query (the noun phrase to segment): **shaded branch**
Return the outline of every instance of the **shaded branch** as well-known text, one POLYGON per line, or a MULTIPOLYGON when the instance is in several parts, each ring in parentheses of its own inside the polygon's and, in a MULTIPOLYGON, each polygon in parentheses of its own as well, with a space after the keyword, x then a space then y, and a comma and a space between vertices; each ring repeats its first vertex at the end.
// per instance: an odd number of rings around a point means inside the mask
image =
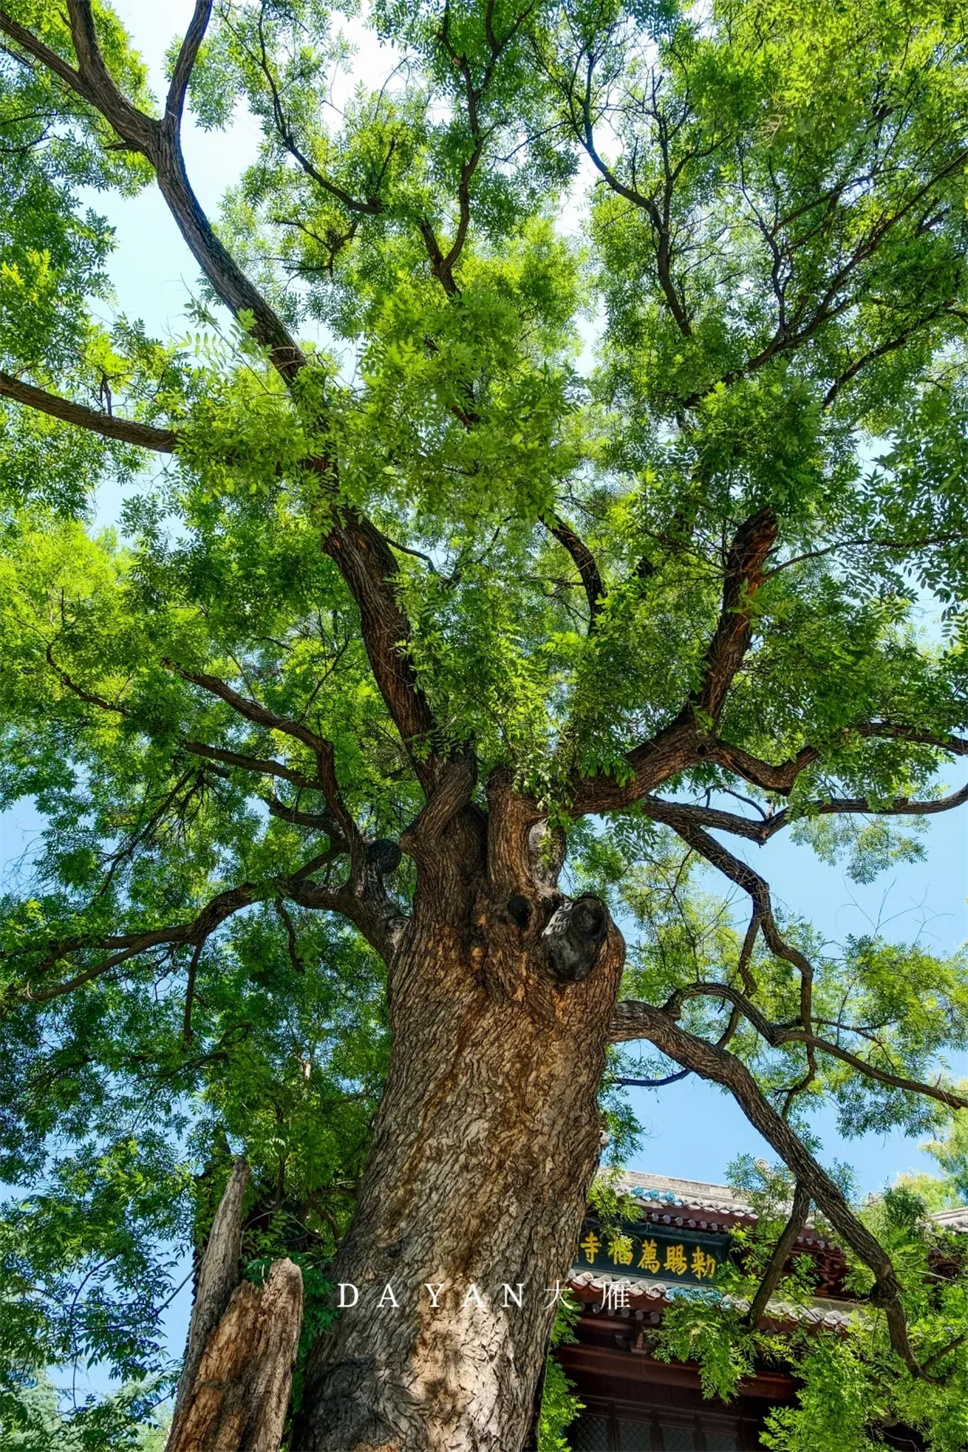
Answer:
POLYGON ((92 0, 66 0, 72 39, 78 63, 78 72, 86 98, 109 122, 124 141, 150 158, 157 145, 162 129, 161 123, 142 112, 125 98, 109 73, 98 43, 92 0))
MULTIPOLYGON (((198 966, 198 951, 215 930, 236 913, 259 901, 282 897, 314 910, 330 910, 352 921, 376 950, 387 958, 392 950, 392 922, 401 916, 382 894, 358 895, 350 881, 335 889, 312 883, 311 876, 345 850, 341 846, 310 858, 297 872, 258 883, 247 881, 215 895, 189 922, 135 933, 64 939, 48 945, 29 980, 8 989, 0 1014, 8 1012, 17 1001, 47 1002, 81 988, 155 947, 191 946, 196 950, 189 971, 198 966), (110 949, 106 956, 72 976, 52 984, 35 986, 35 979, 76 951, 110 949)), ((13 961, 39 950, 31 947, 2 955, 0 961, 13 961)))
POLYGON ((701 757, 723 767, 763 790, 785 795, 789 793, 798 775, 820 757, 820 750, 815 747, 804 747, 795 757, 777 765, 763 761, 742 748, 718 739, 702 743, 701 757))
POLYGON ((584 83, 577 95, 577 72, 563 85, 558 83, 566 101, 569 123, 590 160, 609 188, 647 216, 656 238, 656 273, 667 307, 681 334, 686 338, 692 335, 691 323, 672 276, 672 248, 671 215, 672 191, 675 179, 667 168, 662 207, 650 196, 623 182, 603 158, 596 145, 592 108, 592 89, 594 58, 589 54, 586 61, 584 83))
POLYGON ((38 388, 4 372, 0 372, 0 395, 52 417, 95 433, 109 439, 163 453, 173 453, 177 444, 177 436, 174 431, 122 418, 93 409, 38 388))
POLYGON ((308 747, 317 758, 332 745, 301 723, 282 716, 252 699, 243 696, 222 679, 205 673, 186 670, 167 658, 162 658, 162 664, 188 682, 197 685, 206 691, 217 696, 245 719, 275 731, 294 737, 308 747))
MULTIPOLYGON (((892 212, 880 216, 850 254, 827 280, 823 291, 809 317, 805 304, 799 311, 799 317, 792 323, 782 321, 765 347, 739 367, 727 372, 718 380, 682 400, 682 407, 692 408, 717 387, 730 385, 740 378, 754 374, 777 357, 801 347, 817 336, 826 324, 838 318, 856 303, 858 296, 855 284, 858 271, 875 255, 888 235, 922 206, 928 207, 917 223, 918 231, 929 228, 939 219, 930 215, 929 194, 952 175, 963 169, 967 153, 964 147, 950 156, 940 168, 926 179, 892 212)), ((919 327, 924 327, 952 305, 948 303, 929 312, 923 318, 914 322, 903 337, 864 356, 856 370, 848 370, 847 382, 866 364, 904 344, 919 327)), ((832 402, 842 384, 837 380, 823 402, 832 402)))
MULTIPOLYGON (((300 789, 316 791, 320 789, 320 782, 274 759, 261 758, 182 737, 178 746, 187 753, 211 762, 285 780, 300 789)), ((80 686, 55 660, 52 653, 52 646, 48 643, 46 650, 46 659, 64 686, 79 699, 98 708, 134 720, 134 712, 122 702, 111 701, 80 686)), ((310 814, 313 820, 301 824, 314 826, 322 825, 315 814, 310 814)), ((283 803, 277 803, 279 810, 274 810, 270 802, 270 811, 275 815, 282 815, 283 803)), ((297 821, 296 816, 287 819, 297 821)))
POLYGON ((938 814, 968 804, 968 785, 939 798, 922 801, 901 797, 883 805, 871 805, 865 798, 835 798, 807 800, 755 819, 697 803, 682 803, 647 794, 640 800, 643 814, 656 821, 673 826, 678 823, 727 832, 762 845, 793 823, 817 815, 855 814, 889 816, 920 816, 938 814))
POLYGON ((368 519, 346 507, 340 511, 341 522, 324 537, 323 549, 336 563, 360 609, 362 639, 377 683, 400 734, 418 780, 429 798, 437 778, 439 733, 427 699, 417 680, 408 651, 412 630, 397 602, 393 582, 397 574, 397 563, 385 538, 368 519))
POLYGON ((943 797, 921 801, 913 801, 908 798, 897 798, 884 806, 873 806, 864 798, 815 800, 797 804, 796 808, 786 808, 770 816, 764 825, 766 829, 763 840, 774 835, 793 821, 814 815, 849 814, 902 816, 906 815, 919 816, 938 814, 968 804, 968 785, 943 797))
POLYGON ((760 844, 766 841, 772 833, 775 816, 765 819, 752 819, 720 809, 692 803, 681 803, 646 794, 641 800, 643 814, 654 820, 672 826, 679 822, 687 821, 697 826, 726 831, 760 844))
POLYGON ((275 777, 287 781, 301 790, 319 791, 319 784, 301 772, 271 758, 262 758, 221 748, 214 747, 198 741, 182 739, 179 744, 184 751, 210 761, 241 769, 255 774, 275 777))
POLYGON ((822 400, 822 407, 827 408, 833 404, 843 389, 851 383, 870 364, 906 346, 918 332, 951 310, 950 304, 944 303, 931 310, 920 318, 914 319, 907 328, 856 358, 830 385, 822 400))
POLYGON ((684 719, 680 716, 651 739, 626 752, 624 758, 625 771, 621 780, 611 773, 601 773, 593 777, 576 777, 571 784, 569 810, 573 817, 621 809, 634 804, 675 775, 693 765, 701 751, 701 733, 694 721, 684 719))
MULTIPOLYGON (((691 1076, 694 1071, 690 1068, 685 1068, 671 1074, 656 1078, 616 1077, 611 1081, 619 1085, 633 1087, 663 1087, 691 1076)), ((739 1025, 742 1014, 735 1005, 731 1010, 728 1021, 723 1033, 716 1042, 716 1047, 723 1048, 732 1040, 739 1025)))
POLYGON ((798 1181, 795 1189, 791 1214, 778 1240, 749 1308, 745 1319, 748 1325, 755 1330, 761 1318, 765 1314, 770 1299, 782 1277, 784 1269, 804 1225, 810 1208, 810 1196, 798 1181))
POLYGON ((193 16, 185 35, 174 67, 166 101, 165 116, 169 123, 177 127, 181 121, 187 89, 197 56, 208 26, 212 8, 212 0, 196 0, 193 16))
POLYGON ((646 1038, 671 1060, 730 1090, 751 1124, 759 1131, 794 1174, 798 1183, 847 1245, 871 1271, 876 1281, 869 1300, 885 1313, 892 1348, 914 1375, 924 1374, 909 1343, 906 1321, 900 1299, 901 1288, 895 1268, 887 1252, 851 1209, 839 1187, 819 1165, 786 1120, 770 1104, 745 1065, 738 1057, 685 1031, 663 1010, 642 1001, 619 1001, 612 1019, 612 1042, 646 1038))
POLYGON ((556 514, 542 521, 548 530, 570 555, 579 573, 584 588, 589 610, 589 635, 593 632, 607 594, 594 554, 566 521, 556 514))
POLYGON ((753 599, 764 578, 763 568, 767 557, 776 542, 778 531, 775 513, 766 505, 743 522, 735 533, 727 555, 722 606, 718 622, 706 654, 701 684, 691 695, 682 713, 696 712, 716 725, 719 721, 729 688, 741 667, 752 638, 753 599))
POLYGON ((324 831, 336 840, 334 846, 338 843, 338 830, 332 814, 328 811, 316 812, 307 811, 288 805, 275 796, 264 799, 271 815, 278 819, 313 830, 324 831))
MULTIPOLYGON (((412 631, 397 603, 392 585, 397 567, 387 541, 371 523, 351 509, 343 509, 342 524, 332 528, 323 541, 323 548, 336 562, 361 611, 364 642, 378 684, 414 762, 416 774, 428 793, 434 788, 435 766, 427 751, 427 743, 436 737, 436 728, 426 698, 418 685, 405 650, 412 631)), ((0 393, 19 403, 110 438, 161 452, 174 452, 178 442, 178 433, 95 411, 0 373, 0 393)), ((330 467, 326 460, 317 457, 306 461, 306 465, 325 478, 330 467)), ((94 703, 125 713, 124 708, 88 698, 94 703)))
POLYGON ((183 1042, 186 1046, 191 1042, 193 1036, 192 1025, 192 1016, 197 968, 204 946, 205 939, 201 939, 195 946, 189 964, 187 974, 182 1036, 183 1042))
POLYGON ((154 947, 189 945, 196 947, 203 943, 212 932, 232 915, 256 901, 259 889, 252 882, 245 882, 212 898, 191 922, 125 935, 122 939, 112 938, 86 942, 73 939, 51 945, 35 971, 41 972, 54 966, 70 953, 81 947, 96 947, 120 942, 123 946, 75 975, 45 987, 34 987, 30 980, 7 992, 7 1006, 19 999, 31 1002, 46 1002, 82 987, 154 947))

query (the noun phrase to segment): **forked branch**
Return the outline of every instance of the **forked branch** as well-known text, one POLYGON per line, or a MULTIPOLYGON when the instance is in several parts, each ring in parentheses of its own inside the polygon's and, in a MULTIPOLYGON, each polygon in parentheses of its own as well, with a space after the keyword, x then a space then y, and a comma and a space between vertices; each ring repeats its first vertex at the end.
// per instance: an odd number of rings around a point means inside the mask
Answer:
POLYGON ((813 1157, 789 1124, 769 1103, 746 1066, 735 1055, 687 1032, 661 1009, 641 1001, 623 1001, 616 1005, 611 1034, 612 1042, 646 1039, 673 1061, 730 1090, 746 1116, 792 1171, 803 1191, 827 1219, 843 1241, 872 1272, 875 1282, 870 1301, 885 1312, 892 1348, 915 1376, 923 1371, 910 1344, 897 1273, 887 1252, 851 1209, 842 1191, 813 1157))
POLYGON ((772 508, 766 506, 745 520, 737 530, 729 547, 725 567, 722 606, 717 624, 706 654, 701 681, 684 708, 683 717, 694 711, 703 720, 718 725, 729 689, 741 668, 752 639, 753 600, 764 579, 766 558, 776 542, 778 531, 776 518, 772 508))
POLYGON ((174 431, 107 414, 38 388, 4 372, 0 372, 0 395, 51 417, 98 434, 109 439, 162 453, 173 453, 177 445, 177 435, 174 431))

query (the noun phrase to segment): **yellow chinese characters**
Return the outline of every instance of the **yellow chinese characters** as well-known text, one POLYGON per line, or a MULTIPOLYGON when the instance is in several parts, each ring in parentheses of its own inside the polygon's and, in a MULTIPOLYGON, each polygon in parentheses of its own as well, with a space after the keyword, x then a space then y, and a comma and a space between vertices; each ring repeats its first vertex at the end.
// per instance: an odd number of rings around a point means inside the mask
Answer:
POLYGON ((701 1247, 684 1241, 670 1244, 661 1236, 640 1240, 638 1236, 624 1235, 610 1231, 598 1233, 593 1229, 588 1229, 578 1248, 585 1263, 592 1266, 610 1262, 613 1267, 640 1271, 652 1276, 690 1277, 700 1282, 712 1279, 717 1272, 718 1262, 715 1256, 701 1247))
POLYGON ((688 1270, 688 1264, 683 1245, 669 1245, 666 1250, 664 1269, 676 1275, 686 1274, 688 1270))
POLYGON ((594 1264, 596 1256, 601 1246, 601 1241, 597 1235, 591 1230, 579 1246, 589 1264, 594 1264))
POLYGON ((613 1265, 622 1266, 628 1266, 632 1264, 633 1256, 633 1244, 629 1236, 614 1236, 609 1240, 608 1252, 613 1265))
POLYGON ((657 1246, 655 1240, 645 1240, 642 1244, 641 1256, 638 1262, 638 1268, 647 1270, 653 1273, 658 1273, 661 1268, 657 1253, 657 1246))
POLYGON ((717 1268, 717 1263, 714 1257, 703 1251, 700 1247, 696 1247, 691 1258, 691 1267, 693 1275, 699 1280, 714 1276, 717 1268))

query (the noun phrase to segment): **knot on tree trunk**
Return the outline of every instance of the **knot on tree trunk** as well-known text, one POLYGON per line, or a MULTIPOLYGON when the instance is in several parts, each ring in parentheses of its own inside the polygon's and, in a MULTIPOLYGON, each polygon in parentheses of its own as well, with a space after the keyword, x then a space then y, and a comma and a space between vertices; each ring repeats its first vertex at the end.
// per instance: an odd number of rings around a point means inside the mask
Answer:
POLYGON ((549 965, 558 982, 577 982, 587 977, 597 962, 608 931, 609 915, 604 903, 594 895, 583 895, 573 901, 564 903, 555 911, 542 935, 542 940, 549 965))

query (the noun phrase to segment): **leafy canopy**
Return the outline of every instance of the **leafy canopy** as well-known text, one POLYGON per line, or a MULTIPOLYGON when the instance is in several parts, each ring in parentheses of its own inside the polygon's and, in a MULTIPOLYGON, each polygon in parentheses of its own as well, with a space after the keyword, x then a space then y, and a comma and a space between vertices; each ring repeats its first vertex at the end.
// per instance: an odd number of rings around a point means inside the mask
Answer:
MULTIPOLYGON (((613 0, 375 2, 364 23, 386 47, 387 77, 347 86, 346 14, 314 0, 202 0, 167 60, 170 90, 159 99, 108 4, 14 0, 0 12, 0 399, 0 685, 3 808, 32 801, 44 824, 31 857, 10 873, 0 921, 0 1176, 18 1191, 0 1228, 4 1417, 28 1427, 32 1369, 86 1357, 136 1380, 164 1364, 155 1312, 171 1285, 171 1248, 202 1237, 233 1151, 246 1150, 257 1189, 246 1245, 253 1268, 285 1245, 320 1279, 347 1219, 386 1056, 384 970, 418 875, 393 846, 451 767, 474 758, 478 806, 495 768, 567 831, 570 881, 607 896, 636 928, 627 986, 650 1010, 616 1038, 652 1038, 658 1079, 705 1039, 754 1073, 750 1094, 808 1139, 810 1102, 833 1097, 845 1132, 898 1124, 960 1136, 942 1122, 967 1102, 936 1066, 968 1041, 965 963, 868 938, 831 953, 806 923, 781 924, 747 850, 788 829, 864 878, 919 851, 919 821, 966 800, 938 777, 968 750, 965 690, 967 17, 959 3, 613 0), (106 319, 113 230, 89 198, 158 183, 202 271, 189 346, 151 338, 135 318, 106 319), (201 130, 222 128, 245 106, 263 129, 259 157, 226 196, 215 234, 192 193, 177 141, 185 105, 201 130), (108 479, 125 486, 116 529, 93 530, 93 492, 108 479), (723 883, 753 914, 740 925, 723 883)), ((867 1447, 860 1363, 890 1380, 892 1404, 937 1447, 951 1447, 963 1378, 938 1331, 964 1315, 957 1293, 927 1296, 906 1226, 889 1205, 877 1231, 905 1263, 908 1327, 802 1353, 807 1395, 775 1445, 816 1447, 813 1387, 838 1386, 837 1447, 867 1447)))

